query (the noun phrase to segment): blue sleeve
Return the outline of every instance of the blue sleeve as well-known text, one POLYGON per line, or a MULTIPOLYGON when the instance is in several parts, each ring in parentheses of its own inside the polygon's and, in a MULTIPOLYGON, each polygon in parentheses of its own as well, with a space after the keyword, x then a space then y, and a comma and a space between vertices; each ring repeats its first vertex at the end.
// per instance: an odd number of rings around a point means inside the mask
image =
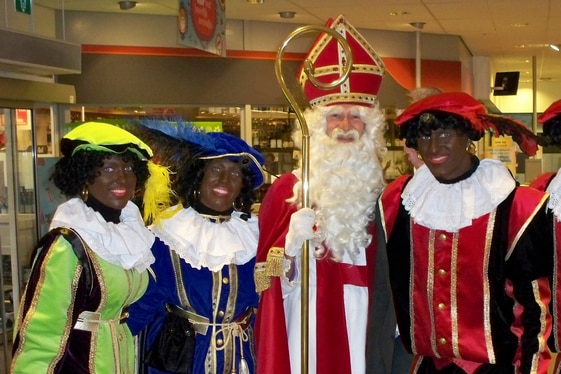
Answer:
POLYGON ((168 246, 163 242, 157 238, 153 245, 152 250, 155 260, 151 267, 153 271, 150 276, 150 280, 146 291, 143 296, 129 307, 129 315, 127 319, 127 323, 133 335, 136 335, 152 322, 162 317, 165 313, 165 305, 169 302, 175 302, 172 299, 175 289, 175 284, 168 246))

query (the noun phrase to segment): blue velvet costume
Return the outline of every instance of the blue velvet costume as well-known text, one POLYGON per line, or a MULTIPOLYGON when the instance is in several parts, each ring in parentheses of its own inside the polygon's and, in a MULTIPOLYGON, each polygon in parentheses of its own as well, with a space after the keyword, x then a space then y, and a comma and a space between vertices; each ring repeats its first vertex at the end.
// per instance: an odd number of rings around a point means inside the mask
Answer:
MULTIPOLYGON (((243 346, 243 357, 247 363, 250 373, 254 373, 253 320, 253 310, 257 307, 258 301, 253 275, 257 242, 257 219, 253 217, 246 221, 236 212, 225 222, 215 222, 198 213, 193 208, 181 209, 173 216, 152 229, 159 238, 153 246, 153 253, 156 261, 152 266, 156 279, 152 279, 144 296, 130 307, 127 322, 134 335, 138 333, 147 325, 147 347, 151 345, 159 331, 165 315, 165 303, 181 305, 176 288, 171 252, 175 251, 180 257, 181 276, 190 306, 188 309, 200 316, 208 318, 208 324, 195 324, 196 336, 195 355, 192 373, 229 373, 233 366, 238 369, 241 357, 240 346, 243 346), (232 322, 237 321, 244 317, 250 324, 240 323, 242 339, 228 332, 232 322), (201 334, 201 327, 207 333, 201 334)), ((151 367, 149 373, 160 373, 151 367)))

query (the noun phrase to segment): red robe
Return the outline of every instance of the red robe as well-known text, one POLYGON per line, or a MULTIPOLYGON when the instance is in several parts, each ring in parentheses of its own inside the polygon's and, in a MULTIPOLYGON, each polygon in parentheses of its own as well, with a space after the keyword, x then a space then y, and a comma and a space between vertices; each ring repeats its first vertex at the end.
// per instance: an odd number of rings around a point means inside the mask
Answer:
MULTIPOLYGON (((257 257, 256 282, 258 288, 270 280, 270 286, 262 292, 255 326, 257 366, 257 373, 290 374, 290 364, 281 285, 279 276, 265 277, 259 274, 267 260, 270 248, 284 248, 285 238, 289 225, 290 217, 297 209, 296 205, 287 203, 286 199, 292 197, 294 184, 298 181, 294 174, 284 174, 269 189, 262 203, 259 214, 260 234, 257 257)), ((316 324, 317 336, 317 373, 351 373, 345 316, 345 307, 343 297, 343 285, 348 284, 371 287, 375 260, 375 237, 366 251, 367 266, 359 266, 337 263, 327 257, 316 261, 317 273, 317 315, 309 319, 309 325, 316 324)), ((392 332, 395 326, 390 326, 392 332)), ((372 297, 371 291, 368 298, 372 297)), ((374 231, 372 226, 370 232, 374 231)))

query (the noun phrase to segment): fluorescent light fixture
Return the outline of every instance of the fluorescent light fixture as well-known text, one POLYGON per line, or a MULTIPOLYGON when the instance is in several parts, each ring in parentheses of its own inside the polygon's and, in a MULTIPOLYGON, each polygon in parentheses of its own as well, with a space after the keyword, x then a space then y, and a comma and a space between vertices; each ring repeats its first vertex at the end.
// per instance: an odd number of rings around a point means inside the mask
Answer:
POLYGON ((552 44, 548 45, 550 46, 550 48, 558 52, 560 50, 558 45, 552 44))

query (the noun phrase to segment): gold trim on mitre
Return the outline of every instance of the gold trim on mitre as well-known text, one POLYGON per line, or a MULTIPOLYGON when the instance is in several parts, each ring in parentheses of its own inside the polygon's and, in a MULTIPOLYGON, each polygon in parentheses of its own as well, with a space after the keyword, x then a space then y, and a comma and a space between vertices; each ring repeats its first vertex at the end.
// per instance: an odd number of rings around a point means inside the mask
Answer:
MULTIPOLYGON (((364 38, 341 14, 334 20, 328 21, 327 26, 341 34, 348 43, 353 55, 353 63, 349 77, 343 84, 328 90, 315 87, 308 78, 302 66, 298 75, 298 79, 311 106, 339 104, 347 103, 374 106, 376 102, 377 96, 385 70, 385 66, 381 58, 364 38)), ((314 67, 314 77, 318 80, 325 83, 331 83, 341 76, 347 60, 343 47, 334 36, 322 33, 315 42, 306 59, 310 61, 314 67)))

